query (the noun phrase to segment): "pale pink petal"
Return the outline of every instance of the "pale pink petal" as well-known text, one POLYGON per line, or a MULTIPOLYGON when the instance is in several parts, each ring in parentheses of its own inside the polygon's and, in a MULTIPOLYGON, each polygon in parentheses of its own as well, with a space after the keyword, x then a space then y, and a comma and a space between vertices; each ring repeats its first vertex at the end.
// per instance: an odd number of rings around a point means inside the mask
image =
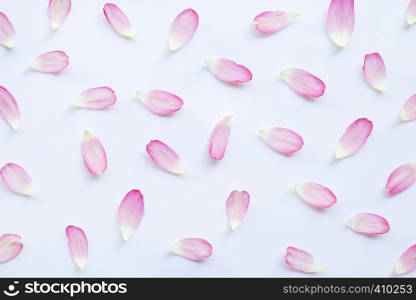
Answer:
POLYGON ((15 45, 15 30, 12 24, 6 15, 2 12, 0 12, 0 44, 8 48, 13 48, 15 45))
POLYGON ((416 181, 416 163, 408 163, 400 166, 393 171, 388 178, 387 182, 385 187, 388 194, 393 195, 400 193, 412 186, 416 181))
POLYGON ((168 46, 170 50, 174 51, 181 48, 189 42, 192 38, 198 26, 199 21, 199 17, 197 13, 192 9, 186 9, 179 14, 175 19, 172 24, 170 29, 168 46))
POLYGON ((247 82, 252 80, 252 74, 249 69, 242 65, 240 65, 231 60, 225 59, 215 59, 213 60, 206 60, 205 62, 207 66, 213 75, 218 79, 224 82, 229 83, 242 83, 247 82))
POLYGON ((351 229, 359 233, 367 235, 375 235, 384 234, 390 231, 390 227, 388 221, 384 218, 378 215, 370 213, 359 213, 350 218, 347 224, 351 229))
POLYGON ((395 265, 395 271, 397 275, 400 275, 408 273, 413 271, 416 270, 416 244, 411 246, 400 256, 395 265))
POLYGON ((144 205, 143 196, 139 190, 132 190, 124 197, 119 206, 118 213, 118 220, 119 226, 123 240, 128 241, 134 232, 140 223, 144 213, 144 205))
POLYGON ((416 94, 414 94, 405 102, 400 113, 400 115, 403 121, 409 121, 416 120, 416 94))
POLYGON ((408 25, 410 26, 415 24, 416 22, 416 0, 411 0, 408 5, 406 12, 406 20, 408 25))
POLYGON ((299 15, 298 13, 282 11, 266 11, 256 16, 253 21, 256 31, 262 34, 272 34, 277 32, 283 29, 289 25, 292 21, 294 19, 299 15))
POLYGON ((158 140, 152 140, 146 145, 146 150, 150 157, 156 165, 165 170, 174 174, 180 175, 185 173, 185 169, 183 166, 179 156, 174 150, 167 145, 162 142, 158 140))
POLYGON ((341 47, 345 47, 348 43, 351 37, 354 27, 355 20, 354 13, 354 0, 332 0, 330 6, 328 10, 326 22, 327 31, 330 38, 336 46, 341 47))
POLYGON ((40 72, 49 73, 58 73, 65 69, 69 64, 69 58, 64 51, 51 51, 38 56, 36 60, 32 62, 30 66, 35 70, 40 72))
POLYGON ((373 123, 369 120, 365 118, 360 118, 355 121, 347 128, 345 132, 342 136, 337 146, 335 153, 335 158, 339 159, 355 154, 366 142, 372 131, 373 127, 373 123))
POLYGON ((292 269, 306 273, 315 273, 319 272, 323 270, 323 266, 318 263, 312 255, 305 251, 297 248, 292 247, 288 247, 286 253, 285 260, 286 264, 290 266, 292 269))
POLYGON ((10 124, 13 129, 17 130, 20 126, 20 114, 18 105, 15 99, 11 93, 4 87, 0 85, 0 115, 10 124))
POLYGON ((323 81, 318 78, 312 74, 302 69, 292 68, 293 69, 288 69, 281 71, 280 75, 283 81, 295 92, 303 97, 308 98, 317 98, 323 95, 325 91, 326 87, 323 81))
POLYGON ((302 137, 295 132, 289 129, 276 127, 268 129, 260 129, 260 135, 265 144, 275 151, 287 155, 292 154, 298 151, 303 147, 304 143, 302 137))
POLYGON ((31 178, 25 169, 16 164, 12 163, 5 164, 0 170, 0 175, 3 181, 8 188, 12 191, 19 194, 29 196, 33 196, 35 193, 32 182, 31 178))
POLYGON ((117 99, 115 93, 111 88, 107 87, 98 87, 92 88, 86 90, 81 93, 79 97, 75 100, 73 104, 78 107, 83 108, 96 110, 105 109, 115 104, 117 99))
POLYGON ((21 237, 19 235, 11 234, 3 234, 0 238, 0 263, 3 263, 8 261, 16 257, 21 251, 23 247, 23 245, 21 241, 21 237))
POLYGON ((171 252, 189 259, 195 261, 200 261, 207 258, 211 256, 213 247, 209 242, 203 239, 199 238, 184 238, 174 243, 171 248, 171 252))
POLYGON ((182 108, 183 104, 183 100, 179 97, 173 94, 160 90, 151 90, 147 91, 136 91, 138 97, 147 109, 152 112, 159 115, 166 116, 171 115, 182 108))
POLYGON ((136 34, 129 20, 122 10, 116 5, 111 3, 106 3, 108 4, 105 4, 103 9, 105 17, 109 23, 117 33, 125 37, 130 38, 134 37, 136 34))
POLYGON ((226 148, 228 143, 230 132, 230 126, 231 116, 224 117, 219 123, 217 123, 211 134, 209 145, 209 154, 211 158, 217 160, 221 160, 224 156, 226 148))
POLYGON ((48 7, 50 26, 51 24, 52 29, 57 30, 65 21, 71 9, 71 0, 49 0, 49 7, 48 7))
POLYGON ((298 196, 304 201, 310 205, 319 208, 328 208, 332 206, 337 202, 337 198, 330 189, 317 183, 309 182, 300 183, 295 185, 295 190, 298 196))
POLYGON ((381 57, 379 53, 373 53, 365 55, 363 69, 365 80, 367 81, 368 85, 380 92, 385 92, 387 89, 387 75, 385 66, 383 58, 381 57))
POLYGON ((236 230, 239 227, 245 216, 249 206, 250 196, 248 192, 244 191, 241 192, 237 191, 233 191, 228 198, 226 202, 226 209, 229 223, 232 230, 236 230))
POLYGON ((107 159, 106 152, 103 146, 99 140, 88 131, 84 131, 82 146, 82 153, 85 166, 90 173, 94 175, 101 175, 107 168, 107 159))
POLYGON ((87 238, 84 232, 81 228, 71 225, 66 228, 66 234, 68 241, 68 246, 73 260, 79 269, 84 269, 86 265, 88 257, 88 243, 87 238))

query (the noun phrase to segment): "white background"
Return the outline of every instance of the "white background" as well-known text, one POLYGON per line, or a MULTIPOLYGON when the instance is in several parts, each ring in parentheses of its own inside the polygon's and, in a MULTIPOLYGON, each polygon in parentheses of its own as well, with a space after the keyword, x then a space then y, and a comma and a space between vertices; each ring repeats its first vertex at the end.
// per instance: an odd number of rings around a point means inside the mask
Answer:
POLYGON ((282 263, 286 247, 293 246, 309 251, 327 269, 316 276, 391 276, 395 261, 403 251, 416 242, 416 186, 394 197, 385 196, 384 186, 389 173, 399 165, 416 159, 415 123, 400 124, 398 113, 405 100, 416 91, 416 28, 405 28, 404 14, 408 1, 370 0, 356 2, 356 27, 350 44, 342 52, 336 49, 326 35, 324 22, 329 0, 258 0, 254 1, 228 0, 142 0, 138 1, 114 0, 127 14, 138 34, 134 40, 127 40, 117 35, 106 22, 101 9, 106 1, 73 1, 73 8, 62 28, 55 33, 49 27, 46 0, 0 0, 0 10, 8 15, 18 33, 16 47, 10 51, 0 48, 0 83, 13 93, 20 106, 22 121, 21 131, 13 132, 9 125, 0 120, 0 164, 15 162, 26 168, 32 177, 38 193, 33 199, 12 194, 0 183, 0 233, 16 233, 23 237, 24 249, 17 258, 0 266, 0 276, 306 276, 289 269, 282 263), (129 243, 122 243, 116 221, 117 208, 124 195, 133 188, 140 189, 145 196, 145 216, 129 243), (315 101, 305 100, 293 93, 278 77, 281 69, 299 67, 310 71, 324 80, 327 86, 326 95, 315 101), (374 130, 366 145, 354 156, 335 163, 333 153, 338 140, 348 125, 361 116, 374 121, 374 130), (184 108, 172 117, 157 117, 145 109, 135 96, 136 89, 163 89, 179 95, 185 102, 184 108), (190 7, 199 13, 200 25, 190 44, 172 55, 167 52, 167 41, 170 24, 179 12, 190 7), (290 128, 303 136, 306 146, 290 158, 268 149, 258 137, 258 129, 274 126, 290 128), (99 138, 106 148, 109 160, 108 171, 99 178, 92 178, 84 167, 79 150, 83 129, 88 129, 99 138), (238 87, 226 85, 214 78, 203 65, 206 58, 227 57, 248 67, 254 73, 253 81, 238 87), (145 152, 145 145, 152 139, 160 139, 177 150, 190 172, 183 176, 174 176, 155 167, 145 152), (314 181, 330 187, 338 197, 338 204, 325 211, 317 211, 303 203, 293 192, 293 184, 303 181, 314 181), (86 88, 108 85, 116 91, 118 102, 108 111, 90 111, 71 108, 71 101, 86 88), (288 28, 273 36, 261 37, 252 29, 252 18, 266 10, 298 11, 301 15, 288 28), (344 225, 350 216, 360 212, 372 212, 387 217, 392 229, 386 236, 370 238, 353 233, 344 225), (167 253, 171 243, 183 237, 203 237, 214 245, 214 255, 203 263, 196 263, 167 253), (368 87, 363 80, 361 68, 364 54, 378 51, 383 56, 388 70, 388 92, 379 94, 368 87), (231 138, 225 158, 215 164, 208 156, 207 145, 212 126, 227 114, 233 114, 231 138), (87 268, 83 271, 77 271, 69 255, 64 227, 71 224, 82 227, 88 236, 90 253, 87 268), (231 190, 248 190, 251 195, 250 209, 242 225, 237 232, 229 232, 225 212, 225 202, 231 190), (70 66, 57 76, 29 71, 27 66, 37 55, 52 50, 64 50, 70 57, 70 66))

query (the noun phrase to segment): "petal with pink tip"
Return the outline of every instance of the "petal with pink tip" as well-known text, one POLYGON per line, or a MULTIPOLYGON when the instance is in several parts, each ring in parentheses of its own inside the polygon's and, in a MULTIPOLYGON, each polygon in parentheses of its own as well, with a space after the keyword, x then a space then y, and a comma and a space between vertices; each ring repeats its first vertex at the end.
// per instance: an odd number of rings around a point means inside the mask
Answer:
POLYGON ((242 65, 240 65, 231 60, 227 59, 215 59, 211 60, 206 60, 205 62, 208 68, 215 77, 220 80, 224 82, 233 84, 238 83, 242 83, 247 82, 252 80, 252 74, 249 69, 242 65))
POLYGON ((80 270, 84 269, 86 265, 88 257, 88 243, 87 238, 84 232, 81 228, 71 225, 66 228, 66 234, 68 241, 68 246, 73 260, 80 270))
POLYGON ((130 38, 135 37, 136 33, 132 27, 130 22, 129 20, 122 10, 116 5, 111 3, 106 3, 103 8, 104 14, 108 22, 113 28, 117 33, 125 37, 130 38))
POLYGON ((295 132, 289 129, 277 127, 275 127, 268 129, 260 129, 260 135, 265 144, 275 151, 283 154, 288 155, 292 154, 298 151, 302 148, 304 144, 303 140, 301 136, 295 132))
POLYGON ((359 233, 367 235, 375 235, 384 234, 390 231, 390 227, 388 221, 384 218, 378 215, 370 213, 359 213, 350 218, 347 224, 351 229, 359 233))
POLYGON ((404 121, 409 121, 416 120, 416 94, 414 94, 405 102, 400 113, 401 119, 404 121))
POLYGON ((20 113, 18 105, 15 99, 11 93, 4 87, 0 85, 0 115, 10 124, 13 129, 17 130, 20 126, 20 113))
POLYGON ((248 192, 244 191, 241 192, 237 191, 233 191, 228 198, 226 202, 226 209, 229 222, 231 229, 235 230, 239 227, 245 216, 249 206, 250 196, 248 192))
POLYGON ((255 26, 256 31, 262 34, 266 34, 266 35, 275 33, 285 28, 299 15, 298 13, 282 11, 266 11, 256 16, 253 21, 253 25, 255 26))
POLYGON ((174 174, 180 175, 185 173, 185 169, 183 166, 179 156, 174 150, 164 143, 158 140, 152 140, 146 145, 146 150, 150 157, 156 165, 165 170, 174 174))
POLYGON ((33 196, 35 193, 32 182, 31 178, 25 169, 16 164, 12 163, 5 164, 0 170, 0 175, 3 181, 8 188, 15 193, 27 196, 33 196))
POLYGON ((408 5, 406 12, 406 20, 408 25, 410 26, 416 24, 416 0, 411 0, 408 5))
POLYGON ((209 145, 209 154, 211 158, 217 160, 221 160, 224 156, 226 148, 228 143, 230 132, 230 126, 231 116, 226 116, 228 117, 223 118, 220 122, 216 124, 211 134, 209 145))
POLYGON ((119 206, 118 213, 118 222, 122 237, 124 241, 128 241, 140 223, 144 213, 144 205, 143 196, 139 190, 135 190, 133 189, 124 197, 119 206))
POLYGON ((53 30, 58 30, 61 26, 65 21, 71 9, 71 0, 49 0, 48 13, 49 11, 49 18, 50 24, 53 30))
POLYGON ((292 269, 306 273, 315 273, 319 272, 323 270, 323 266, 319 264, 311 254, 303 250, 296 248, 292 247, 288 247, 286 253, 285 260, 286 264, 290 266, 292 269))
POLYGON ((360 118, 355 121, 347 128, 345 132, 342 136, 339 142, 335 152, 335 156, 337 159, 341 159, 345 157, 350 156, 356 153, 366 142, 372 131, 373 127, 373 123, 369 120, 365 118, 360 118))
POLYGON ((82 153, 85 166, 90 173, 94 175, 101 175, 107 168, 107 157, 106 152, 101 142, 93 135, 88 131, 84 131, 83 137, 82 148, 82 153))
POLYGON ((411 246, 400 256, 395 265, 395 271, 397 275, 400 275, 408 273, 413 271, 416 270, 416 244, 411 246))
POLYGON ((325 91, 326 87, 323 81, 317 77, 310 73, 304 70, 296 68, 292 68, 284 70, 280 73, 281 79, 295 92, 301 96, 305 98, 317 98, 323 95, 325 91))
POLYGON ((373 53, 365 55, 363 70, 365 79, 369 86, 380 92, 385 92, 387 89, 387 74, 383 58, 381 57, 379 53, 373 53))
POLYGON ((388 178, 385 188, 389 195, 395 195, 402 192, 412 186, 416 181, 416 163, 408 163, 400 166, 393 171, 388 178))
POLYGON ((115 104, 117 99, 115 93, 111 88, 107 87, 97 87, 95 88, 91 88, 84 91, 80 95, 74 102, 73 104, 78 107, 88 109, 96 110, 105 109, 115 104))
POLYGON ((355 20, 354 13, 354 0, 332 0, 330 6, 328 10, 326 22, 327 31, 330 38, 336 46, 341 47, 345 47, 348 43, 351 37, 354 27, 355 20))
POLYGON ((199 17, 197 13, 192 9, 186 9, 179 14, 175 19, 172 24, 170 29, 168 46, 171 51, 177 50, 181 48, 189 42, 192 38, 198 26, 199 22, 199 17))
POLYGON ((12 24, 6 15, 2 12, 0 12, 0 44, 10 49, 14 47, 15 45, 15 30, 12 24))
POLYGON ((183 105, 183 100, 179 97, 173 94, 160 90, 156 90, 142 91, 136 91, 138 97, 147 109, 152 112, 156 114, 164 116, 168 116, 173 114, 177 111, 181 109, 183 105))
POLYGON ((184 238, 174 243, 170 249, 172 253, 179 255, 194 261, 201 261, 211 256, 213 247, 209 242, 203 239, 199 238, 184 238))
POLYGON ((49 73, 58 73, 65 69, 69 64, 69 58, 64 51, 51 51, 38 56, 36 60, 32 62, 30 66, 35 70, 40 72, 49 73))
POLYGON ((8 261, 16 257, 21 251, 23 247, 23 245, 21 241, 21 237, 19 235, 11 234, 3 234, 0 238, 0 263, 3 263, 8 261))
POLYGON ((304 201, 308 204, 318 208, 328 208, 332 206, 337 202, 337 198, 332 191, 328 188, 317 183, 309 182, 300 183, 295 185, 295 190, 298 196, 304 201))

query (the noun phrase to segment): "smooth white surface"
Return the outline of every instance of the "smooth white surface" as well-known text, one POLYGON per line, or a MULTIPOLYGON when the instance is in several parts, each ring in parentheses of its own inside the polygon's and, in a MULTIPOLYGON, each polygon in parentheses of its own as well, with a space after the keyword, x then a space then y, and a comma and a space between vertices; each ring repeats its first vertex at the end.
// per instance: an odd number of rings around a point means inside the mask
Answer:
POLYGON ((350 43, 344 50, 337 50, 326 35, 324 22, 329 0, 259 0, 255 1, 221 0, 150 0, 132 1, 114 0, 127 14, 138 34, 134 40, 127 40, 117 35, 107 23, 102 12, 104 1, 73 1, 72 10, 64 25, 56 33, 49 28, 46 0, 1 0, 0 9, 8 15, 17 32, 16 47, 10 51, 0 48, 0 83, 12 92, 21 106, 22 128, 16 132, 0 119, 0 164, 15 162, 26 168, 32 176, 38 192, 32 200, 13 194, 0 183, 0 233, 15 233, 23 236, 24 248, 19 257, 0 266, 0 276, 303 276, 287 268, 282 261, 286 247, 293 246, 309 251, 327 268, 317 276, 392 276, 393 265, 403 251, 416 242, 415 228, 416 186, 394 197, 387 197, 384 191, 385 182, 390 172, 399 165, 416 159, 415 122, 400 123, 398 116, 401 106, 410 95, 416 92, 415 61, 416 27, 406 28, 404 15, 408 1, 369 0, 356 2, 356 27, 350 43), (124 195, 133 188, 139 188, 145 196, 145 214, 139 228, 128 243, 123 243, 116 222, 117 208, 124 195), (304 68, 323 79, 328 86, 325 95, 317 101, 306 101, 295 94, 277 77, 281 70, 289 67, 304 68), (333 161, 333 153, 338 140, 348 125, 361 116, 374 121, 374 130, 366 145, 354 156, 338 162, 333 161), (258 135, 259 129, 273 126, 289 127, 303 136, 306 146, 290 158, 276 153, 263 144, 258 135), (184 108, 172 117, 160 117, 149 112, 135 97, 136 89, 165 89, 182 97, 185 102, 184 108), (253 81, 238 87, 226 85, 214 78, 203 65, 205 58, 227 57, 250 68, 254 76, 253 81), (190 7, 199 13, 200 25, 193 39, 186 47, 172 54, 167 51, 169 25, 179 12, 190 7), (96 180, 88 174, 81 160, 80 145, 83 129, 88 129, 99 138, 107 150, 109 165, 105 174, 96 180), (156 168, 147 156, 144 146, 152 139, 160 139, 176 150, 182 157, 189 172, 182 177, 174 176, 156 168), (338 197, 338 204, 325 211, 316 211, 299 200, 293 191, 294 184, 303 181, 314 181, 330 187, 338 197), (262 11, 279 9, 299 12, 300 16, 288 28, 272 36, 259 37, 252 28, 252 19, 262 11), (106 111, 89 111, 70 107, 72 100, 85 89, 105 85, 112 87, 118 96, 118 104, 106 111), (167 254, 171 244, 182 237, 203 237, 214 245, 214 256, 201 264, 167 254), (344 225, 350 216, 360 212, 374 212, 390 220, 391 233, 371 239, 353 232, 344 225), (388 72, 388 92, 380 94, 369 88, 363 80, 361 69, 364 54, 377 51, 384 57, 388 72), (69 255, 64 227, 71 224, 82 227, 88 236, 90 255, 86 270, 77 271, 69 255), (231 138, 224 160, 217 162, 209 160, 207 145, 211 129, 226 114, 233 114, 231 138), (229 232, 225 211, 225 202, 231 190, 248 190, 251 196, 251 204, 245 220, 236 232, 229 232), (64 50, 70 57, 70 66, 59 76, 28 71, 27 65, 40 54, 52 50, 64 50))

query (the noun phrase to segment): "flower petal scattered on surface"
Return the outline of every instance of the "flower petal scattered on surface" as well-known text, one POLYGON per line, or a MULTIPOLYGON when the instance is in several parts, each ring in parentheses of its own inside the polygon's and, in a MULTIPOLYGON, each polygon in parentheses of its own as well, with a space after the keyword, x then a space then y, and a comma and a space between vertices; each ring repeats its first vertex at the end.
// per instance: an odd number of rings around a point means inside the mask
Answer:
POLYGON ((181 109, 184 103, 182 99, 175 95, 165 91, 161 90, 152 90, 144 91, 146 90, 141 90, 136 92, 139 99, 148 110, 156 114, 164 116, 168 116, 173 114, 177 111, 181 109))
POLYGON ((219 160, 223 159, 225 153, 229 138, 230 132, 230 126, 231 116, 224 117, 219 123, 217 123, 211 134, 209 145, 209 153, 212 159, 219 160))
POLYGON ((345 47, 348 43, 351 37, 352 33, 354 29, 355 18, 354 13, 354 0, 332 0, 329 8, 326 21, 327 31, 330 38, 338 47, 345 47))
POLYGON ((3 263, 9 261, 14 258, 20 253, 23 248, 23 245, 20 236, 15 234, 3 234, 0 238, 0 263, 3 263))
POLYGON ((350 218, 347 224, 351 229, 359 233, 367 235, 375 235, 384 234, 389 232, 390 228, 389 224, 387 220, 381 216, 375 214, 369 213, 359 213, 350 218))
POLYGON ((313 98, 317 98, 323 95, 325 91, 326 87, 323 81, 314 75, 304 70, 295 68, 283 70, 280 74, 282 80, 295 92, 301 96, 309 99, 313 98))
POLYGON ((4 87, 0 85, 0 115, 9 123, 12 128, 16 130, 19 129, 20 125, 20 113, 18 105, 15 99, 11 93, 4 87))
POLYGON ((49 73, 58 73, 65 69, 69 64, 69 58, 64 51, 52 51, 43 54, 37 57, 30 65, 33 69, 40 72, 49 73))
POLYGON ((108 3, 104 5, 103 11, 106 18, 108 22, 113 28, 117 33, 125 37, 130 38, 135 37, 136 33, 132 27, 130 22, 129 20, 122 10, 116 5, 111 3, 108 3))
POLYGON ((66 234, 68 241, 68 246, 73 260, 80 270, 84 269, 86 265, 88 257, 88 243, 87 238, 84 232, 81 228, 71 225, 66 228, 66 234))
POLYGON ((337 202, 337 198, 332 191, 328 188, 317 183, 309 182, 300 183, 295 185, 295 190, 298 196, 304 201, 310 205, 319 208, 328 208, 332 206, 337 202))
POLYGON ((402 192, 412 186, 416 181, 416 163, 407 163, 400 166, 393 171, 388 178, 385 188, 389 195, 395 195, 402 192))
POLYGON ((275 151, 283 154, 288 155, 292 154, 298 151, 302 148, 304 144, 303 140, 301 136, 295 132, 289 129, 277 127, 275 127, 268 129, 260 129, 260 135, 265 144, 275 151))
POLYGON ((85 166, 90 173, 94 175, 101 175, 107 168, 107 157, 106 152, 103 146, 99 140, 93 135, 88 131, 84 131, 83 137, 82 148, 82 153, 85 166))
POLYGON ((247 82, 252 80, 252 74, 249 69, 242 65, 240 65, 231 60, 227 59, 215 59, 211 60, 206 60, 205 62, 208 68, 215 77, 220 80, 227 83, 233 84, 238 83, 242 83, 247 82))
POLYGON ((240 225, 244 218, 247 212, 249 205, 250 200, 250 196, 248 192, 244 191, 238 192, 240 191, 233 191, 228 198, 226 202, 226 208, 229 224, 232 230, 236 230, 240 225))
POLYGON ((118 221, 121 233, 123 240, 128 241, 140 223, 144 213, 144 204, 143 197, 142 193, 138 190, 131 190, 123 199, 120 204, 118 212, 118 221))
POLYGON ((0 12, 0 44, 10 49, 14 47, 15 45, 15 30, 12 24, 6 15, 2 12, 0 12))
POLYGON ((50 26, 51 24, 52 29, 56 30, 60 28, 61 26, 65 21, 71 9, 71 0, 49 0, 49 7, 48 7, 50 26))
POLYGON ((401 119, 404 121, 409 121, 416 120, 416 94, 414 94, 405 102, 400 113, 401 119))
POLYGON ((381 57, 379 53, 373 53, 365 55, 363 68, 364 76, 369 86, 380 92, 385 92, 387 89, 387 74, 386 69, 383 58, 381 57))
POLYGON ((186 45, 192 38, 198 26, 199 22, 199 17, 197 13, 192 9, 186 9, 179 14, 174 20, 172 24, 170 29, 168 46, 171 51, 174 51, 179 49, 186 45))
POLYGON ((409 3, 409 4, 406 11, 406 20, 408 25, 410 26, 415 24, 416 22, 416 0, 411 0, 409 3))
POLYGON ((311 254, 303 250, 296 248, 292 247, 288 247, 286 253, 285 260, 286 264, 290 266, 293 269, 301 272, 308 273, 315 273, 319 272, 323 270, 323 266, 319 264, 311 254))
POLYGON ((96 110, 105 109, 115 104, 117 100, 115 93, 111 88, 107 87, 97 87, 91 88, 86 90, 81 93, 79 97, 75 100, 73 104, 78 107, 88 109, 96 110))
POLYGON ((158 140, 152 140, 146 145, 146 150, 150 157, 156 165, 165 170, 174 174, 180 175, 185 173, 185 169, 183 166, 179 156, 174 150, 164 143, 158 140))
POLYGON ((373 127, 373 123, 369 120, 365 118, 360 118, 355 121, 347 128, 345 132, 342 136, 337 146, 335 153, 335 158, 340 159, 350 156, 354 154, 366 143, 368 138, 371 134, 373 127))
POLYGON ((25 169, 16 164, 12 163, 8 163, 0 169, 0 175, 3 181, 8 188, 15 193, 27 196, 33 196, 35 193, 31 178, 25 169))
POLYGON ((400 275, 408 273, 413 271, 416 270, 416 244, 411 246, 400 256, 395 265, 395 271, 397 275, 400 275))
POLYGON ((211 244, 207 241, 203 239, 199 238, 184 238, 174 243, 171 248, 171 252, 175 254, 179 255, 194 261, 201 261, 211 256, 213 248, 211 244))
POLYGON ((266 34, 266 35, 275 33, 283 29, 289 25, 299 14, 298 13, 282 11, 266 11, 254 17, 253 24, 255 27, 256 31, 262 34, 266 34))

